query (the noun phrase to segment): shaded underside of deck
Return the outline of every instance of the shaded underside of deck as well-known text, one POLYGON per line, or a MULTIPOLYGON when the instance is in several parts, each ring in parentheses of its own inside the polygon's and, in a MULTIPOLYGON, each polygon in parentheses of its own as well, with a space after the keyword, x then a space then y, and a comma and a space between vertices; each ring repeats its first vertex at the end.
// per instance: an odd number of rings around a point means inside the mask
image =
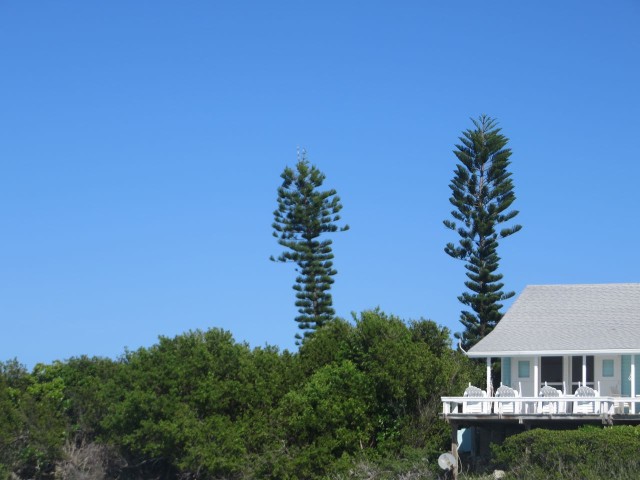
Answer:
POLYGON ((440 414, 440 418, 459 427, 502 425, 516 424, 539 428, 550 428, 554 429, 566 427, 574 428, 580 425, 640 425, 640 415, 636 414, 554 414, 474 414, 450 413, 448 414, 440 414))

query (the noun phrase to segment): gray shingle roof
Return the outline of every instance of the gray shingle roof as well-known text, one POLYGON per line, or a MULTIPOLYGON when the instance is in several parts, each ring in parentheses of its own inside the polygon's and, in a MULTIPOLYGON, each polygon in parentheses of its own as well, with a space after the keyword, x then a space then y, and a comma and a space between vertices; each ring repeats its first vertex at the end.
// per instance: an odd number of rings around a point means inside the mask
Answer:
POLYGON ((547 285, 527 286, 493 331, 469 350, 468 356, 475 357, 524 355, 528 353, 551 354, 592 353, 607 352, 611 353, 640 352, 640 283, 627 284, 547 285))

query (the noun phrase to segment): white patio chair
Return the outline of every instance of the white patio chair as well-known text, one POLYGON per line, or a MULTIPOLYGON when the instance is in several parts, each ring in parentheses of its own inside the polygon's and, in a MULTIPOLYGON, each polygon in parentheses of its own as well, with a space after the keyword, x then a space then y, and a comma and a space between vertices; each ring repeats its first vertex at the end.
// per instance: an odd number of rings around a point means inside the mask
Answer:
POLYGON ((483 398, 487 398, 487 392, 469 384, 469 386, 464 392, 463 396, 468 398, 471 400, 465 400, 462 405, 462 413, 490 413, 490 406, 489 402, 485 401, 472 401, 471 399, 483 398))
MULTIPOLYGON (((566 413, 566 402, 554 401, 543 401, 538 403, 538 413, 549 414, 566 413)), ((539 395, 540 397, 547 398, 559 397, 562 393, 561 391, 553 387, 549 386, 545 382, 545 386, 540 390, 539 395)))
MULTIPOLYGON (((511 401, 497 400, 495 403, 494 411, 500 415, 505 414, 519 414, 521 411, 521 402, 512 400, 511 401)), ((496 391, 495 395, 497 398, 514 399, 520 396, 518 392, 510 387, 502 384, 496 391)))
POLYGON ((600 396, 598 391, 588 386, 580 386, 576 391, 574 395, 576 399, 573 406, 573 414, 595 414, 600 413, 600 402, 595 399, 600 396))

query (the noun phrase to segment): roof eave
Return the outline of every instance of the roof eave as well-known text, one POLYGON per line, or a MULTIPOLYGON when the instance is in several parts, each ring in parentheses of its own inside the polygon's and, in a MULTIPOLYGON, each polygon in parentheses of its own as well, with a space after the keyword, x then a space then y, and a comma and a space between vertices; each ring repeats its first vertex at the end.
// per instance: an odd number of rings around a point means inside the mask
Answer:
POLYGON ((640 348, 636 349, 601 349, 579 350, 542 350, 520 351, 482 351, 466 352, 467 356, 471 358, 503 357, 546 356, 583 355, 623 355, 640 354, 640 348))

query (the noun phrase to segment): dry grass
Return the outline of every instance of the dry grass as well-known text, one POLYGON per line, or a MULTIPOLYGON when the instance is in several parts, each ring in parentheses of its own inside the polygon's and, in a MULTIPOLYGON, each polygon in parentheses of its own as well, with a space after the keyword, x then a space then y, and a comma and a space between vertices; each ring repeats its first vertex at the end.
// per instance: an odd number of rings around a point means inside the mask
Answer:
POLYGON ((94 443, 83 443, 67 442, 64 448, 65 460, 58 462, 55 471, 55 478, 63 480, 107 480, 109 472, 116 468, 120 468, 124 466, 124 462, 117 454, 114 449, 106 445, 94 443))

